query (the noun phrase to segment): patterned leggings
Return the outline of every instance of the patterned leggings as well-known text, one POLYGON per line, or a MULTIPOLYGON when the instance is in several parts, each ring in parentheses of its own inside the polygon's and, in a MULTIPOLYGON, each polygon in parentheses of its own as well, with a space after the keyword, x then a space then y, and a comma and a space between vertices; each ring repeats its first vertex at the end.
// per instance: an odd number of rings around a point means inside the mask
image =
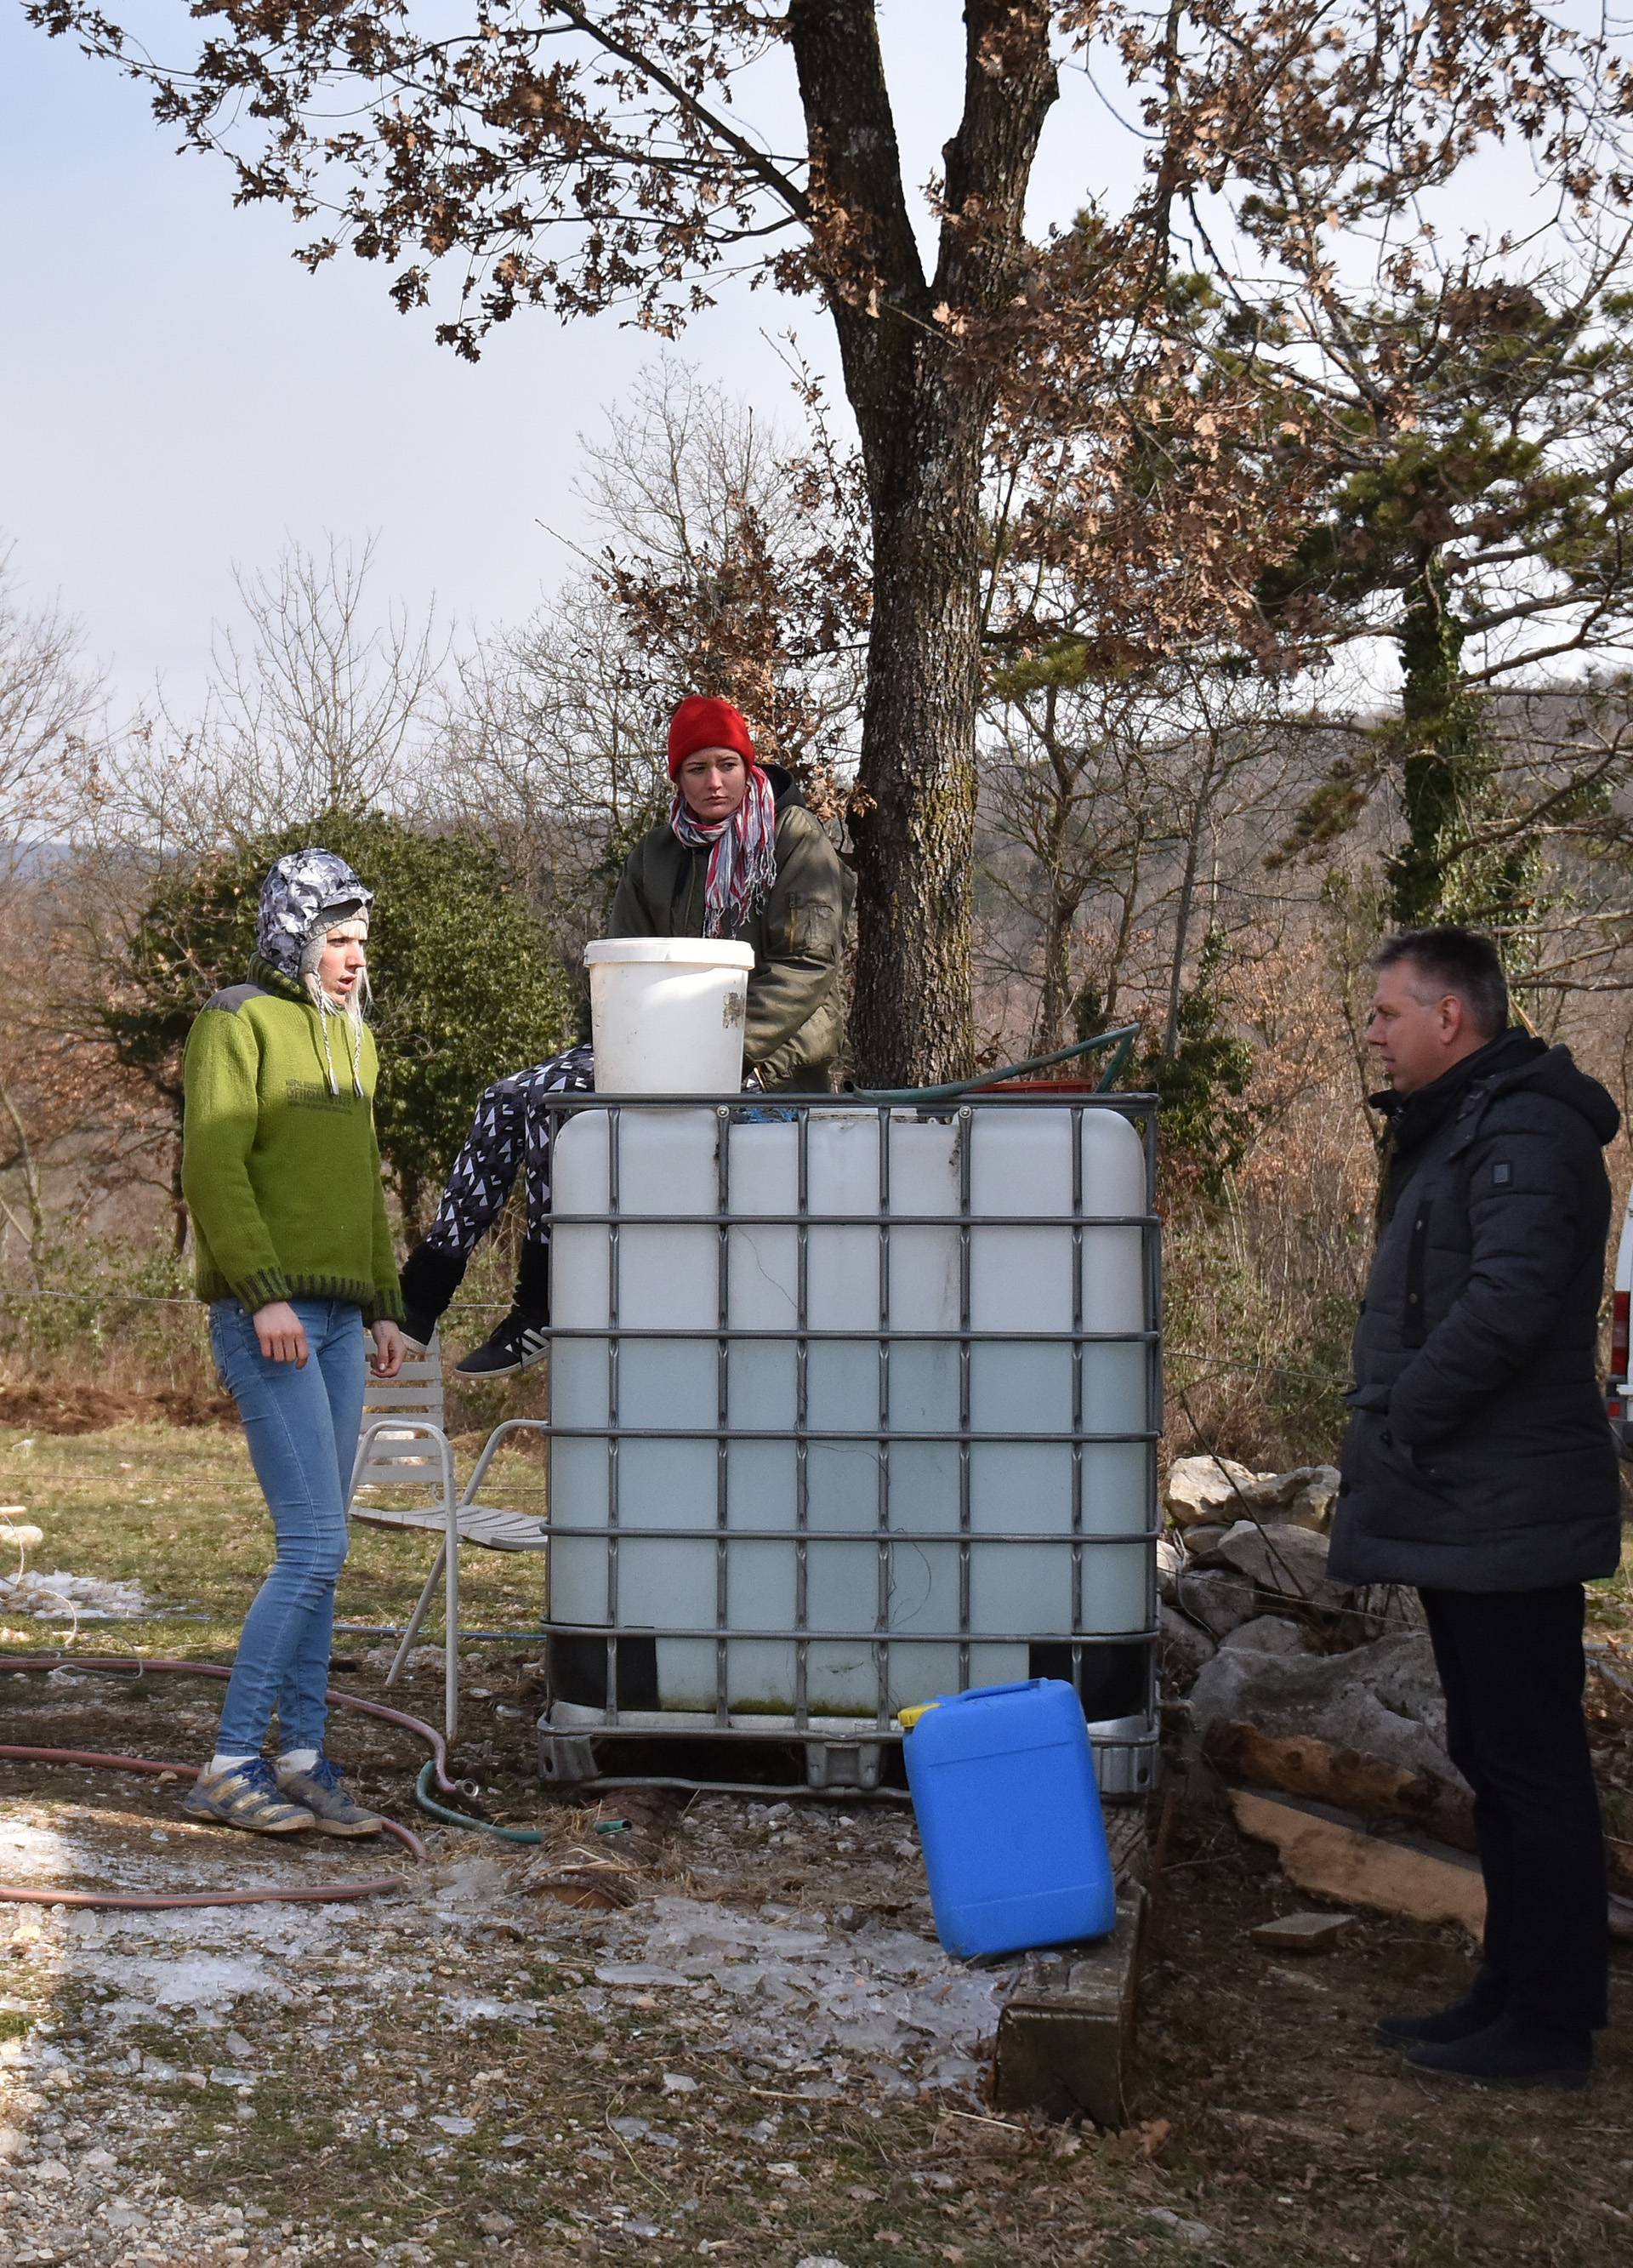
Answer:
POLYGON ((550 1207, 549 1154, 555 1121, 549 1112, 534 1107, 538 1098, 552 1093, 585 1093, 594 1091, 592 1048, 584 1043, 531 1068, 495 1082, 481 1096, 470 1133, 451 1171, 438 1210, 425 1242, 464 1262, 501 1213, 519 1171, 524 1176, 528 1240, 541 1242, 548 1240, 550 1207))

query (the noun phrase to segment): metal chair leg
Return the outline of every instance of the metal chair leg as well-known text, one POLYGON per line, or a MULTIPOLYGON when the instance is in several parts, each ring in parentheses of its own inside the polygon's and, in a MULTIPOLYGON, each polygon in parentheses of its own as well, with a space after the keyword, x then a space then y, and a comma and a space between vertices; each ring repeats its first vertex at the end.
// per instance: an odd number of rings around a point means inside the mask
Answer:
POLYGON ((451 1527, 452 1541, 444 1546, 445 1587, 445 1735, 451 1750, 457 1738, 459 1696, 459 1555, 457 1529, 451 1527))
POLYGON ((445 1542, 440 1543, 434 1561, 400 1644, 386 1680, 387 1686, 395 1682, 418 1635, 441 1576, 447 1546, 445 1542))

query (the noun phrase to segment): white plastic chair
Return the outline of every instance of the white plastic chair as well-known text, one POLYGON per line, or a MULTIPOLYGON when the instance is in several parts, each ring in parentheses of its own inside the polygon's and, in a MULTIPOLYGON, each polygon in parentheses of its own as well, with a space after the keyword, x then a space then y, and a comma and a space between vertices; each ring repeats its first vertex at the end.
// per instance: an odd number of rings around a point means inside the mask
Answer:
POLYGON ((418 1635, 440 1580, 445 1589, 445 1733, 451 1746, 458 1735, 459 1551, 461 1543, 502 1551, 541 1551, 548 1546, 548 1523, 542 1518, 474 1501, 500 1437, 515 1429, 518 1420, 500 1425, 483 1448, 465 1493, 457 1491, 452 1450, 446 1433, 445 1397, 439 1344, 434 1336, 423 1355, 408 1355, 397 1379, 386 1382, 369 1376, 349 1506, 349 1518, 378 1528, 432 1532, 440 1538, 435 1557, 385 1681, 394 1683, 418 1635), (404 1508, 359 1499, 359 1491, 382 1488, 429 1490, 432 1501, 404 1508))

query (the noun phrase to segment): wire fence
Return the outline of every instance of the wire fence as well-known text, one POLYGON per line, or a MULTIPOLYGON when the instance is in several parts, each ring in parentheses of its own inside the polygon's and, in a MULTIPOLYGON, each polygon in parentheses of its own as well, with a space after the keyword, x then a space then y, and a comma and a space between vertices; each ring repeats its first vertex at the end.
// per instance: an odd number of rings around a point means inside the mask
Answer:
MULTIPOLYGON (((1224 1373, 1263 1378, 1276 1377, 1324 1387, 1331 1384, 1332 1372, 1284 1363, 1207 1354, 1199 1350, 1176 1346, 1170 1341, 1164 1345, 1165 1363, 1181 1362, 1224 1373)), ((0 1301, 21 1300, 64 1302, 102 1310, 123 1307, 160 1307, 190 1311, 203 1320, 204 1304, 194 1297, 91 1291, 16 1290, 8 1288, 0 1296, 0 1301)), ((460 1314, 502 1314, 508 1311, 509 1301, 460 1300, 460 1314)))

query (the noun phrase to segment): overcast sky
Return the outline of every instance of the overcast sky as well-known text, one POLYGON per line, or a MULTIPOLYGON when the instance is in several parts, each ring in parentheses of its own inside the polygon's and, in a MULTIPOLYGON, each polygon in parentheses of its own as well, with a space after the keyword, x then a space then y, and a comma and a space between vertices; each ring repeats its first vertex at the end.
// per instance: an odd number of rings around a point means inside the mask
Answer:
MULTIPOLYGON (((386 269, 343 258, 313 279, 289 257, 298 232, 278 211, 233 210, 225 166, 176 151, 136 86, 26 25, 16 0, 0 0, 0 431, 4 437, 0 529, 14 541, 13 568, 31 598, 58 596, 80 619, 122 703, 140 698, 158 672, 183 707, 202 682, 212 621, 233 615, 232 564, 270 565, 285 541, 379 534, 377 591, 482 627, 527 613, 570 563, 548 530, 575 531, 575 440, 659 347, 609 318, 567 327, 536 311, 497 331, 475 367, 434 343, 430 317, 398 315, 386 296, 386 269)), ((882 14, 909 180, 922 182, 955 123, 962 85, 957 0, 887 0, 882 14)), ((794 325, 813 362, 832 370, 831 334, 819 307, 734 288, 725 305, 688 328, 678 350, 763 409, 793 421, 786 377, 767 337, 794 325)), ((1091 175, 1130 174, 1137 155, 1075 77, 1052 124, 1037 187, 1042 213, 1070 214, 1091 175)), ((185 15, 173 3, 143 9, 156 52, 188 52, 185 15)))

